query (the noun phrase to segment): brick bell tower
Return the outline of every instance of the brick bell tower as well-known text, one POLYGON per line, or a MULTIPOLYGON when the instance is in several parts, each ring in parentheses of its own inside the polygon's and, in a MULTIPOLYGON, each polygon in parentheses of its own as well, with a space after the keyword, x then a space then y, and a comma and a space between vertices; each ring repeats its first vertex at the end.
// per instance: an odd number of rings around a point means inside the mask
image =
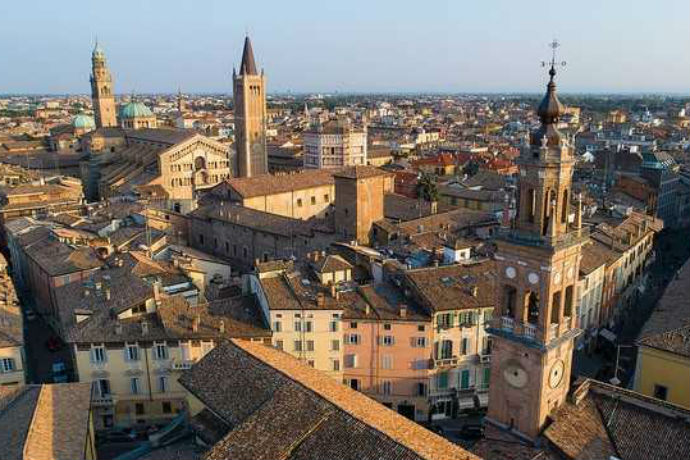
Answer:
POLYGON ((519 159, 519 185, 517 215, 510 228, 503 232, 497 242, 496 267, 497 271, 496 310, 490 330, 493 336, 494 350, 487 420, 533 440, 541 433, 550 413, 565 401, 569 388, 574 338, 579 334, 576 324, 575 302, 581 245, 588 239, 581 228, 581 209, 578 201, 575 218, 571 219, 572 172, 575 160, 571 140, 558 131, 557 124, 565 109, 557 98, 554 78, 556 74, 555 48, 559 45, 553 42, 554 56, 551 62, 547 91, 537 110, 542 125, 530 135, 529 145, 523 146, 519 159))
POLYGON ((97 128, 117 126, 116 112, 112 77, 107 66, 104 52, 97 41, 95 47, 92 53, 92 73, 90 78, 93 108, 95 116, 95 121, 97 128))

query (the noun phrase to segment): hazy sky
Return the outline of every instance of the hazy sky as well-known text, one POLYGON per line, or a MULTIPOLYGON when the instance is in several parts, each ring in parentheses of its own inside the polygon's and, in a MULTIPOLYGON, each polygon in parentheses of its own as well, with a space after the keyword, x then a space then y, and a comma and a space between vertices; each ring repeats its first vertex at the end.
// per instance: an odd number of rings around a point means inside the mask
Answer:
POLYGON ((563 92, 690 92, 690 0, 549 0, 416 0, 308 0, 187 0, 3 0, 0 4, 0 93, 87 93, 91 51, 96 35, 105 50, 118 93, 176 91, 178 86, 189 92, 231 92, 231 69, 239 63, 245 30, 250 32, 258 65, 266 70, 269 91, 280 92, 374 91, 379 92, 410 91, 456 92, 541 91, 546 76, 538 64, 549 57, 548 43, 556 36, 562 44, 560 55, 569 65, 559 76, 559 86, 563 92))

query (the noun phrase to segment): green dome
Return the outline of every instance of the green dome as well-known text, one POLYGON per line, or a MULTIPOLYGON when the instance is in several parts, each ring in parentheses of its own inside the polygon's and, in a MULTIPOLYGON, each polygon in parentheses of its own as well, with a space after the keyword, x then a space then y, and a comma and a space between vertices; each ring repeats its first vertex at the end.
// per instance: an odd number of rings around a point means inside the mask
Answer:
POLYGON ((130 102, 123 106, 120 112, 120 118, 125 119, 142 118, 153 117, 153 114, 150 109, 140 102, 130 102))
POLYGON ((91 130, 95 129, 95 123, 93 118, 89 116, 82 114, 78 114, 80 115, 75 116, 72 122, 73 127, 77 129, 82 129, 91 130))

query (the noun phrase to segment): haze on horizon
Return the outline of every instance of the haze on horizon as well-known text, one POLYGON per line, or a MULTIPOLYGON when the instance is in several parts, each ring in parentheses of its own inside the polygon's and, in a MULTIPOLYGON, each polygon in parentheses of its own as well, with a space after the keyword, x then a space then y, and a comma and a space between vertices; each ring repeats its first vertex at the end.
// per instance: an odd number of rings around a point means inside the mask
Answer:
POLYGON ((420 3, 403 0, 321 2, 313 0, 290 2, 266 0, 262 2, 127 0, 112 2, 38 0, 31 2, 11 2, 0 7, 4 19, 0 34, 0 93, 89 93, 90 55, 96 35, 104 49, 115 80, 115 93, 158 93, 178 91, 231 93, 231 71, 239 63, 245 31, 251 36, 258 65, 266 70, 269 92, 425 92, 448 93, 489 92, 540 92, 546 76, 539 63, 550 58, 548 44, 555 36, 562 43, 558 58, 567 61, 567 69, 559 73, 559 87, 563 92, 652 93, 690 93, 690 2, 686 0, 582 0, 578 2, 497 0, 477 2, 432 0, 420 3))

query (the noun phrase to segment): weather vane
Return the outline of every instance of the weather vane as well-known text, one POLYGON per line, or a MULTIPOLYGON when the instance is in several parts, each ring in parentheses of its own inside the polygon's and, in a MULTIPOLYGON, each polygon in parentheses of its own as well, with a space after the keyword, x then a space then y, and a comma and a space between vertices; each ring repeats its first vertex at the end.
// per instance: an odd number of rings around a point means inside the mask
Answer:
POLYGON ((552 50, 552 59, 549 61, 541 61, 542 67, 550 66, 551 68, 555 70, 556 66, 566 67, 566 61, 557 62, 556 57, 556 50, 560 47, 560 43, 555 39, 548 45, 552 50))

